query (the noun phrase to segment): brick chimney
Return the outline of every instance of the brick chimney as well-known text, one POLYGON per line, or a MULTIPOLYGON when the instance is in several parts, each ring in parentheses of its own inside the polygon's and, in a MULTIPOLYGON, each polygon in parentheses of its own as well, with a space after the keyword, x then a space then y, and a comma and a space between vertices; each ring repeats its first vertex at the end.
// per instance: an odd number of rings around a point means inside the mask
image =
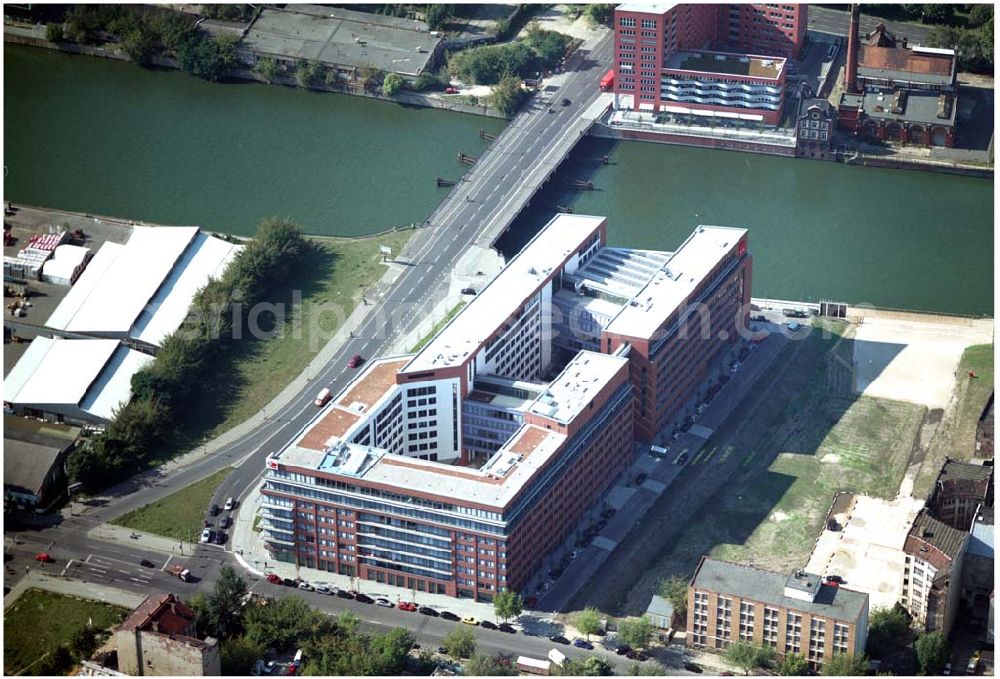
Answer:
POLYGON ((844 80, 844 88, 847 93, 857 93, 857 88, 856 77, 857 77, 859 42, 860 4, 852 4, 851 9, 844 80))

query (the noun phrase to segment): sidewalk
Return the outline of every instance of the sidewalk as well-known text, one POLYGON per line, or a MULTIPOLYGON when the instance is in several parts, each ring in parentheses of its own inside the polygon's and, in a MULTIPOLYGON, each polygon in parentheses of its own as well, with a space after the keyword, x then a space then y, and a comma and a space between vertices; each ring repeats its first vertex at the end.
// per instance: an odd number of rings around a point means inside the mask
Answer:
POLYGON ((180 541, 148 533, 135 533, 131 528, 106 523, 97 526, 86 533, 87 537, 93 540, 98 540, 103 542, 124 544, 130 547, 146 549, 179 556, 194 556, 196 547, 193 543, 180 541))
POLYGON ((54 577, 31 571, 27 576, 18 581, 4 598, 4 609, 9 606, 28 589, 35 588, 66 595, 96 600, 106 603, 122 606, 131 610, 139 605, 146 597, 141 594, 137 594, 109 586, 91 583, 69 578, 54 577))

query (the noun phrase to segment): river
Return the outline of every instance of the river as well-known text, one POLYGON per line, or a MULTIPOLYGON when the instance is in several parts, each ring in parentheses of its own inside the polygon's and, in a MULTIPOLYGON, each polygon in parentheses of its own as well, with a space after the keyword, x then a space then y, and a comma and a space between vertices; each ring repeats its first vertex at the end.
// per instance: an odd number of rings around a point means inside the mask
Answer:
MULTIPOLYGON (((168 223, 193 224, 246 235, 266 215, 290 216, 312 234, 357 235, 423 220, 447 190, 435 188, 434 177, 457 178, 465 169, 455 159, 459 151, 477 155, 483 149, 478 130, 499 131, 503 121, 358 98, 255 84, 215 85, 178 72, 152 72, 127 64, 21 47, 5 46, 5 199, 26 203, 168 223)), ((501 248, 511 253, 551 216, 554 204, 572 206, 576 212, 607 215, 612 245, 670 250, 699 223, 748 227, 754 260, 754 296, 809 300, 830 299, 925 311, 993 315, 993 182, 941 174, 867 168, 715 150, 587 139, 513 228, 501 248), (576 178, 592 178, 596 191, 578 192, 564 188, 576 178)))

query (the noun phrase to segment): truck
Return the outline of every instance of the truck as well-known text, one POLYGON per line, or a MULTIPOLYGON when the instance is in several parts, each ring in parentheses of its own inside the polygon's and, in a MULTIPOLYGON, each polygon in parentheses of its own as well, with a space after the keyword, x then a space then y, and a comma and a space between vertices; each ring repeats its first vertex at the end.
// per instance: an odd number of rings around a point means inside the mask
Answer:
POLYGON ((607 71, 600 81, 600 91, 611 91, 613 87, 614 83, 614 70, 612 69, 607 71))
POLYGON ((167 568, 167 572, 185 582, 192 582, 192 575, 189 570, 182 565, 178 564, 174 564, 167 568))
POLYGON ((534 674, 546 676, 550 674, 551 663, 545 660, 541 660, 525 656, 518 656, 516 666, 518 671, 529 674, 534 674))
POLYGON ((561 652, 554 648, 548 652, 547 656, 552 663, 558 666, 562 666, 566 660, 566 656, 561 652))

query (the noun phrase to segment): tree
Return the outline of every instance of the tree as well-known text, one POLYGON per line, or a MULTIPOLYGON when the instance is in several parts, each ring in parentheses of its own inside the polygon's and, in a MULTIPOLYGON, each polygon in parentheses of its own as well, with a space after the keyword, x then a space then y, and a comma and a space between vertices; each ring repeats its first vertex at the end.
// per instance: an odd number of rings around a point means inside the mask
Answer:
POLYGON ((805 676, 809 674, 809 668, 807 660, 803 655, 796 653, 788 653, 777 667, 778 674, 785 676, 805 676))
POLYGON ((861 676, 865 674, 868 665, 866 657, 850 656, 845 653, 834 653, 833 655, 825 659, 822 666, 821 674, 825 676, 861 676))
POLYGON ((523 89, 521 79, 514 76, 506 76, 494 87, 489 99, 490 103, 503 115, 508 117, 514 115, 519 108, 526 94, 523 89))
POLYGON ((641 649, 647 646, 650 640, 653 629, 652 625, 646 617, 634 617, 622 621, 618 626, 618 638, 631 647, 637 649, 641 649))
POLYGON ((360 621, 358 617, 352 612, 348 610, 343 610, 336 618, 336 623, 346 634, 352 634, 356 631, 360 621))
POLYGON ((629 676, 660 676, 664 673, 661 666, 645 663, 633 662, 628 664, 625 674, 629 676))
POLYGON ((660 582, 659 594, 671 604, 676 615, 682 617, 686 617, 686 611, 688 591, 688 579, 678 576, 674 576, 660 582))
POLYGON ((376 86, 381 83, 385 75, 382 70, 370 64, 365 64, 360 67, 358 72, 359 76, 359 79, 365 87, 376 86))
POLYGON ((400 628, 396 628, 389 632, 372 636, 369 645, 369 650, 376 669, 375 674, 382 676, 400 675, 405 667, 407 656, 414 642, 414 637, 410 631, 400 628))
POLYGON ((977 27, 987 23, 994 18, 994 8, 992 4, 982 3, 977 4, 973 4, 969 14, 968 27, 977 27))
POLYGON ((728 661, 742 669, 747 676, 754 669, 768 667, 775 656, 775 649, 769 646, 757 646, 747 641, 736 641, 729 643, 724 652, 724 656, 728 661))
POLYGON ((209 634, 224 642, 240 634, 243 629, 243 618, 242 599, 248 589, 246 583, 233 567, 227 564, 221 567, 219 579, 206 602, 209 634))
POLYGON ((74 631, 69 640, 69 647, 76 656, 81 659, 88 659, 99 644, 93 629, 86 625, 82 625, 74 631))
POLYGON ((601 630, 601 614, 595 607, 588 607, 577 614, 574 625, 579 631, 587 636, 588 642, 591 635, 596 634, 601 630))
POLYGON ((950 652, 945 637, 938 631, 922 634, 917 638, 914 646, 918 665, 922 675, 940 675, 950 656, 950 652))
POLYGON ((262 648, 274 648, 280 651, 286 650, 311 627, 317 614, 300 596, 290 596, 273 602, 266 606, 248 608, 244 620, 245 636, 248 642, 262 648))
POLYGON ((320 64, 316 62, 299 59, 296 63, 296 79, 300 87, 307 88, 311 86, 317 82, 321 76, 322 68, 320 64))
POLYGON ((938 24, 947 23, 954 17, 955 6, 951 4, 924 4, 922 12, 921 19, 923 23, 934 23, 938 24))
POLYGON ((63 40, 63 23, 47 23, 46 28, 45 39, 50 42, 59 42, 63 40))
POLYGON ((511 656, 503 654, 490 655, 475 653, 464 666, 465 674, 472 676, 515 676, 519 674, 516 665, 511 656))
POLYGON ((382 88, 383 94, 386 96, 393 96, 403 88, 405 82, 401 76, 394 72, 386 75, 383 81, 382 88))
POLYGON ((121 41, 121 47, 129 57, 130 61, 141 66, 147 66, 152 63, 153 57, 156 51, 155 36, 149 31, 140 26, 125 34, 121 41))
POLYGON ((438 30, 444 27, 447 22, 454 16, 454 5, 450 4, 430 4, 426 6, 425 15, 425 20, 431 30, 438 30))
POLYGON ((909 639, 909 625, 906 613, 900 606, 889 608, 876 608, 871 612, 869 622, 869 632, 866 650, 872 657, 882 659, 908 643, 909 639))
POLYGON ((611 663, 606 658, 599 656, 593 655, 585 658, 572 658, 568 659, 560 666, 553 666, 551 669, 552 673, 559 676, 609 676, 613 674, 611 663))
POLYGON ((518 617, 523 612, 523 603, 520 595, 508 589, 498 593, 494 598, 494 608, 496 617, 505 622, 512 618, 518 617))
POLYGON ((188 38, 176 48, 176 56, 183 69, 206 80, 217 81, 221 79, 229 69, 233 68, 237 65, 236 48, 240 39, 240 35, 226 34, 215 37, 203 37, 199 34, 193 32, 188 38))
POLYGON ((341 77, 336 68, 328 68, 324 75, 324 83, 330 87, 338 87, 341 81, 341 77))
POLYGON ((607 24, 613 15, 614 4, 590 4, 585 6, 584 13, 590 26, 597 26, 607 24))
POLYGON ((448 652, 448 655, 454 659, 466 658, 471 657, 475 649, 475 639, 471 629, 464 627, 457 627, 444 638, 442 644, 448 652))
POLYGON ((249 675, 256 661, 263 656, 268 647, 255 643, 244 636, 240 636, 224 641, 221 645, 219 653, 222 675, 227 676, 241 676, 249 675))

